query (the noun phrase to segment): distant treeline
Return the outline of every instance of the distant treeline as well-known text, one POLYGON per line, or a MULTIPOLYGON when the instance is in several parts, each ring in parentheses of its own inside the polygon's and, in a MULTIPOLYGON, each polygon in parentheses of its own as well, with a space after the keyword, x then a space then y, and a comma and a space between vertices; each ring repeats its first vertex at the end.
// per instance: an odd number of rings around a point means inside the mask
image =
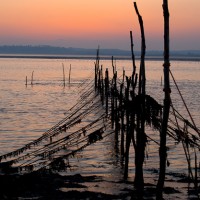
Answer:
MULTIPOLYGON (((20 45, 15 46, 15 45, 11 46, 3 45, 5 46, 0 46, 0 54, 14 54, 43 55, 68 55, 89 56, 96 56, 96 49, 77 48, 69 47, 68 48, 64 47, 58 47, 45 45, 39 46, 33 46, 29 45, 25 46, 18 46, 20 45)), ((100 55, 103 56, 126 56, 130 57, 131 55, 131 51, 127 50, 115 49, 100 49, 100 55)), ((200 57, 200 50, 184 50, 180 51, 171 51, 170 53, 172 57, 200 57)), ((163 56, 163 52, 158 50, 159 51, 148 51, 146 52, 146 56, 162 57, 163 56)), ((140 51, 135 51, 135 53, 136 57, 140 56, 140 51)))
MULTIPOLYGON (((33 46, 27 45, 29 46, 0 46, 0 54, 33 54, 60 55, 87 55, 96 56, 96 49, 77 48, 70 47, 66 48, 67 47, 58 47, 43 45, 45 46, 33 46)), ((101 55, 114 55, 129 56, 131 55, 130 51, 123 50, 117 49, 101 49, 101 55)))

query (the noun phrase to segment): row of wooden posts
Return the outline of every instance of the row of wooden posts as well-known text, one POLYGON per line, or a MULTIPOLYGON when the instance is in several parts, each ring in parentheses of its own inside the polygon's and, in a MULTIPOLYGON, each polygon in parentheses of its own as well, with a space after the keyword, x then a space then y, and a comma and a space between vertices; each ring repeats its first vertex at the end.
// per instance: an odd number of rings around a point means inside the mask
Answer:
MULTIPOLYGON (((65 68, 63 63, 62 62, 63 76, 63 87, 67 86, 66 85, 65 69, 65 68)), ((71 79, 71 63, 70 65, 69 72, 68 85, 70 85, 71 79)), ((33 86, 34 82, 33 84, 34 80, 34 71, 32 71, 31 80, 31 86, 33 86)), ((26 77, 25 84, 27 88, 28 83, 28 79, 26 75, 26 77)))
POLYGON ((163 117, 161 116, 162 110, 162 106, 157 103, 157 101, 150 96, 146 94, 145 58, 145 54, 146 50, 144 30, 142 17, 139 13, 136 3, 134 1, 134 7, 139 21, 141 33, 141 59, 140 61, 139 76, 136 72, 135 58, 133 48, 133 41, 132 32, 130 32, 131 46, 133 68, 132 75, 129 77, 125 75, 125 71, 123 71, 123 77, 120 81, 118 78, 116 67, 113 63, 113 57, 112 60, 112 66, 113 70, 111 80, 109 77, 109 72, 106 68, 104 76, 103 72, 103 68, 100 64, 99 59, 99 49, 97 50, 97 54, 95 66, 95 89, 100 94, 102 103, 106 107, 106 112, 111 119, 112 126, 115 130, 115 136, 116 146, 118 145, 119 135, 121 136, 120 140, 121 154, 124 158, 125 164, 124 173, 124 177, 128 178, 129 152, 131 143, 132 143, 135 151, 135 179, 134 183, 139 199, 143 197, 144 186, 143 167, 147 137, 145 133, 145 123, 148 122, 160 131, 160 173, 157 188, 157 199, 162 199, 162 193, 164 185, 166 162, 166 141, 167 125, 169 113, 170 99, 169 70, 169 22, 168 1, 164 0, 163 5, 165 30, 164 37, 165 50, 164 51, 164 91, 165 97, 164 102, 163 117), (160 122, 162 118, 164 121, 160 122))

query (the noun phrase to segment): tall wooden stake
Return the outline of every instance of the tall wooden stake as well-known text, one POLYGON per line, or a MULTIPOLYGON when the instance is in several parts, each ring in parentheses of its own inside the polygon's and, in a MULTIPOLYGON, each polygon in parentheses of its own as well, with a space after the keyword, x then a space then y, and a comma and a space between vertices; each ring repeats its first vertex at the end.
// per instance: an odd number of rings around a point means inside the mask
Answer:
POLYGON ((163 190, 165 178, 166 168, 167 151, 166 144, 166 138, 168 122, 170 107, 170 95, 171 91, 170 87, 169 70, 170 66, 169 57, 169 15, 168 4, 168 0, 163 0, 163 4, 164 22, 164 65, 163 63, 164 71, 164 102, 163 117, 160 134, 160 149, 159 153, 160 159, 160 170, 159 177, 157 185, 156 199, 159 200, 163 198, 163 190))
POLYGON ((140 97, 141 103, 140 101, 140 106, 141 108, 139 113, 137 113, 137 126, 136 137, 135 158, 135 187, 137 191, 138 198, 141 199, 143 198, 144 183, 143 172, 143 165, 145 153, 146 140, 145 129, 145 105, 146 85, 145 64, 145 57, 146 49, 145 38, 143 22, 141 15, 139 13, 136 2, 134 2, 134 5, 136 13, 137 13, 141 31, 141 61, 140 66, 139 83, 138 96, 140 97))
POLYGON ((131 45, 131 51, 133 66, 133 77, 135 75, 136 69, 135 61, 135 57, 133 49, 134 44, 133 46, 133 40, 132 31, 130 31, 130 35, 131 45))

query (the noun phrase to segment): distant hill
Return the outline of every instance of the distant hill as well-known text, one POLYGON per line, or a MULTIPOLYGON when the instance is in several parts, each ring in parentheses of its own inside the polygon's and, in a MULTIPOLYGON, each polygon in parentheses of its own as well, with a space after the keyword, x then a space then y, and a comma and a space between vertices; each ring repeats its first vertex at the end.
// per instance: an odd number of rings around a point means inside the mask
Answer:
MULTIPOLYGON (((18 54, 19 55, 25 55, 33 57, 31 56, 37 55, 41 57, 45 55, 54 56, 68 57, 77 56, 87 56, 92 57, 96 56, 96 49, 77 48, 69 47, 68 48, 64 47, 58 47, 45 45, 41 46, 33 46, 29 45, 25 46, 9 46, 3 45, 5 46, 0 46, 0 57, 4 57, 6 55, 12 55, 14 58, 14 55, 18 54)), ((182 51, 171 51, 170 53, 171 59, 182 59, 184 60, 189 59, 193 59, 200 60, 200 50, 186 50, 182 51)), ((121 57, 125 56, 131 58, 131 51, 126 50, 114 49, 100 49, 100 56, 112 56, 121 57)), ((146 58, 162 59, 163 53, 163 51, 147 51, 146 54, 146 58)), ((140 51, 135 51, 134 53, 137 59, 140 55, 140 51)))
MULTIPOLYGON (((44 45, 46 46, 0 46, 0 54, 28 54, 47 55, 85 55, 95 56, 97 51, 96 49, 75 48, 71 47, 66 48, 64 47, 60 47, 48 46, 44 45)), ((102 55, 112 55, 129 56, 131 55, 130 51, 123 50, 117 49, 100 49, 101 56, 102 55)))

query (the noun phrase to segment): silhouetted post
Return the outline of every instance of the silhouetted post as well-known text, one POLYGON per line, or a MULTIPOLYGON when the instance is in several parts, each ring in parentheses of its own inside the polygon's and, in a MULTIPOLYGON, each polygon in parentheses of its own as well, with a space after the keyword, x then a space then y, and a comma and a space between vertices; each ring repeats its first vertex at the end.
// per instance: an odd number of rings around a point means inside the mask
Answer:
POLYGON ((63 72, 63 85, 65 88, 65 75, 64 64, 62 62, 63 72))
POLYGON ((118 143, 118 139, 119 125, 119 121, 118 114, 119 116, 118 111, 118 98, 117 93, 118 95, 117 84, 117 71, 115 71, 114 78, 114 104, 115 104, 114 106, 115 110, 114 108, 114 113, 115 117, 114 115, 115 123, 115 138, 116 144, 118 143))
POLYGON ((109 93, 108 95, 109 91, 109 77, 108 68, 106 68, 105 75, 105 89, 106 103, 106 114, 108 114, 108 97, 109 93))
POLYGON ((121 119, 121 154, 123 158, 124 155, 124 113, 123 98, 123 86, 124 88, 123 82, 120 86, 120 93, 119 106, 121 117, 120 115, 121 119))
POLYGON ((101 96, 101 70, 99 68, 98 73, 98 91, 100 94, 101 96))
POLYGON ((97 89, 98 82, 98 78, 99 66, 99 45, 98 47, 96 57, 95 70, 95 89, 97 89))
MULTIPOLYGON (((113 129, 114 127, 114 89, 112 84, 111 89, 111 123, 113 129)), ((112 81, 113 81, 113 80, 112 79, 112 81)))
POLYGON ((129 152, 131 139, 130 126, 130 112, 129 107, 130 101, 129 99, 130 85, 131 80, 127 77, 126 78, 127 84, 127 88, 125 90, 125 101, 126 117, 126 142, 125 159, 125 166, 124 173, 124 177, 126 180, 128 176, 128 172, 129 158, 129 152))
POLYGON ((145 154, 146 139, 145 128, 145 105, 146 85, 145 64, 145 56, 146 48, 144 30, 143 21, 141 16, 139 13, 136 2, 134 2, 135 11, 136 11, 138 18, 140 26, 141 32, 141 61, 140 65, 139 84, 138 94, 139 100, 139 105, 138 105, 140 108, 138 113, 137 114, 137 127, 136 136, 135 157, 135 187, 137 191, 138 198, 143 198, 144 183, 143 172, 143 165, 145 154))
POLYGON ((71 65, 70 63, 69 75, 69 84, 70 86, 71 76, 71 65))
POLYGON ((32 71, 31 82, 32 87, 33 85, 33 77, 34 71, 32 71))
MULTIPOLYGON (((137 81, 136 66, 135 61, 135 57, 133 47, 134 46, 133 41, 132 31, 130 31, 131 48, 132 60, 133 69, 132 74, 132 78, 131 82, 132 86, 132 107, 136 106, 134 105, 135 95, 135 90, 137 81)), ((130 126, 131 130, 131 135, 134 148, 134 150, 136 146, 134 133, 135 131, 135 114, 136 116, 135 112, 132 111, 131 114, 131 122, 130 126)))
POLYGON ((97 88, 97 63, 95 61, 95 91, 97 88))
POLYGON ((125 70, 123 68, 123 77, 122 82, 124 85, 125 77, 125 70))
POLYGON ((26 77, 26 83, 25 84, 27 88, 27 75, 26 77))
POLYGON ((102 105, 104 105, 104 91, 105 85, 104 87, 104 83, 103 79, 104 81, 103 76, 103 65, 101 65, 101 97, 102 105))
POLYGON ((168 0, 163 0, 164 23, 164 65, 163 63, 164 69, 164 100, 163 117, 160 134, 160 149, 159 153, 160 159, 160 170, 159 177, 157 185, 157 189, 156 198, 158 200, 162 199, 163 195, 163 190, 165 178, 166 168, 167 151, 166 144, 166 136, 167 132, 168 122, 170 107, 170 95, 171 91, 170 87, 169 70, 170 66, 169 57, 169 15, 168 4, 168 0))
POLYGON ((133 77, 135 75, 136 69, 135 61, 135 57, 133 49, 134 44, 133 46, 133 40, 132 31, 130 31, 130 35, 131 45, 131 53, 132 57, 133 69, 133 77))
POLYGON ((112 63, 113 73, 113 77, 115 74, 115 70, 114 61, 114 57, 112 55, 112 63))

